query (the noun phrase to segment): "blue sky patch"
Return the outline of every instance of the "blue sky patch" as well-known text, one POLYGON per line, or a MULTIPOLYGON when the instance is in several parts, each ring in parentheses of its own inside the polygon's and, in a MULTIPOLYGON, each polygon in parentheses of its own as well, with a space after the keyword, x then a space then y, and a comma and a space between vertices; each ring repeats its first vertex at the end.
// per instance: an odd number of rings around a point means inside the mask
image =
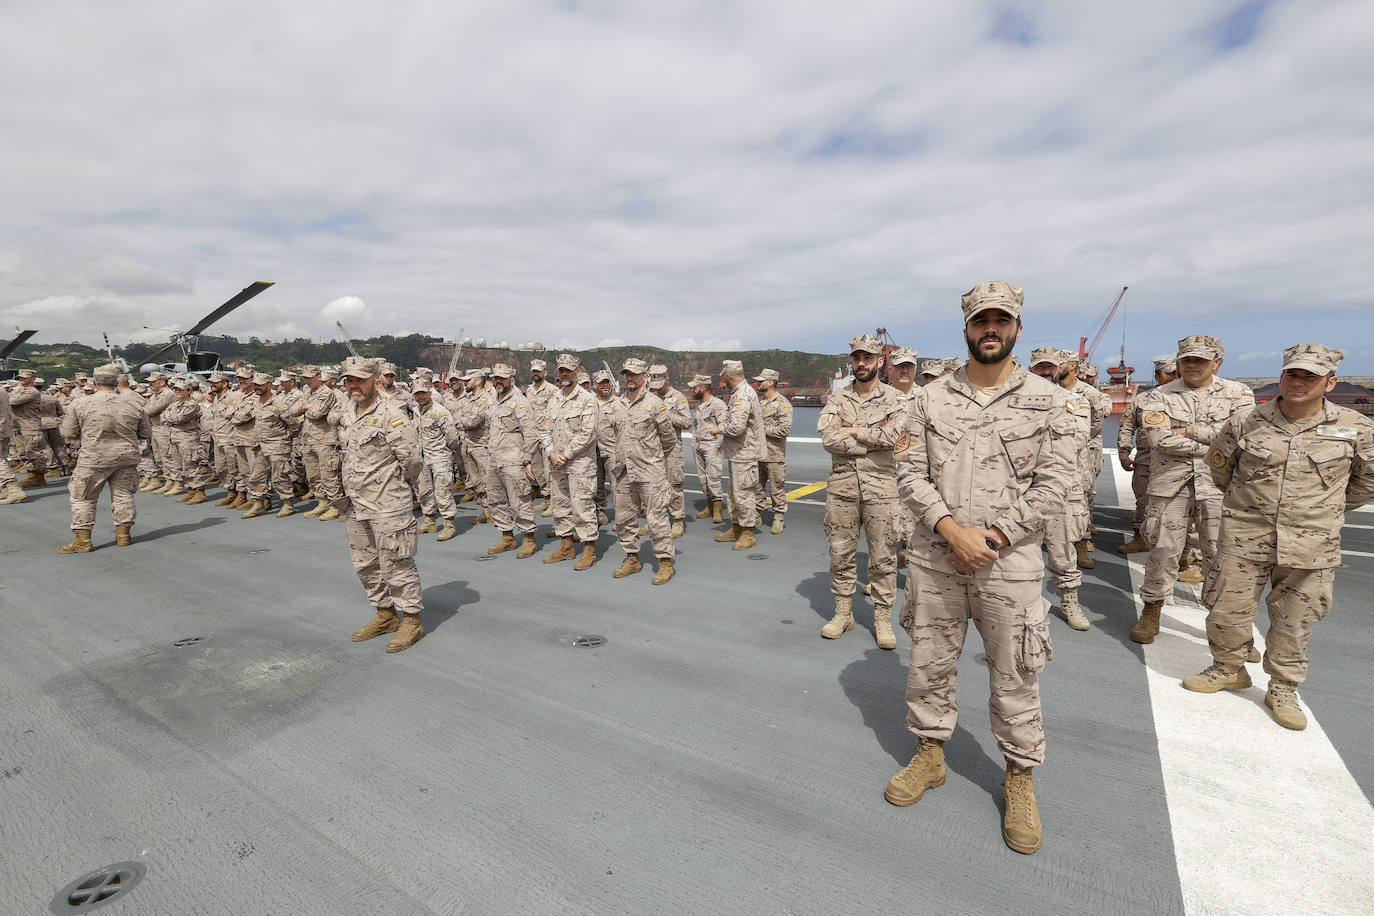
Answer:
POLYGON ((1268 5, 1268 0, 1247 0, 1233 9, 1214 26, 1214 38, 1218 47, 1224 50, 1231 50, 1245 46, 1251 43, 1257 35, 1263 15, 1268 5))

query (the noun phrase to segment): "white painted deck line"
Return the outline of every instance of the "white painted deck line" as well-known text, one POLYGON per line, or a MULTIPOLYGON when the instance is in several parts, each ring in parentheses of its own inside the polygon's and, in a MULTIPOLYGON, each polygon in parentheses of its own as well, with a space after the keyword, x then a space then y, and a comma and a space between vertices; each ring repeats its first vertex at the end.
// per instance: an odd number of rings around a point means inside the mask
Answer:
MULTIPOLYGON (((1374 811, 1309 707, 1307 729, 1296 733, 1277 726, 1262 703, 1269 678, 1258 664, 1248 666, 1255 687, 1204 695, 1182 689, 1180 680, 1210 664, 1205 632, 1205 608, 1166 602, 1159 637, 1143 649, 1178 871, 1186 912, 1192 916, 1289 913, 1374 913, 1374 811)), ((1138 596, 1144 573, 1143 554, 1128 564, 1133 592, 1138 596)), ((1118 494, 1130 494, 1129 474, 1111 462, 1118 494)), ((1262 634, 1256 633, 1255 644, 1263 650, 1262 634)))

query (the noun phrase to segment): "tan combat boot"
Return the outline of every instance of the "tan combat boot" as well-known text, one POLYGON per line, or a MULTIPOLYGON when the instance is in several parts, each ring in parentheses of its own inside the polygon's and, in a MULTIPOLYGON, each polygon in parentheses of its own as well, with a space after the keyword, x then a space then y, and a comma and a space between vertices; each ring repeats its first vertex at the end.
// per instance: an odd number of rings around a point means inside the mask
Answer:
POLYGON ((736 541, 742 534, 744 530, 737 524, 732 524, 730 530, 718 533, 714 537, 714 541, 723 543, 736 541))
POLYGON ((487 550, 487 554, 494 556, 508 551, 517 549, 518 544, 513 536, 513 532, 502 532, 501 538, 498 543, 487 550))
POLYGON ((712 513, 711 518, 714 523, 720 523, 723 521, 722 508, 722 504, 720 500, 716 500, 712 502, 712 513))
POLYGON ((927 789, 941 787, 946 781, 943 741, 922 737, 919 742, 917 753, 908 765, 892 777, 884 793, 885 799, 896 806, 909 806, 919 801, 927 789))
POLYGON ((538 550, 537 543, 533 532, 526 532, 523 536, 517 556, 517 559, 524 559, 533 556, 538 550))
POLYGON ((831 639, 838 638, 855 626, 852 611, 852 596, 834 596, 835 612, 830 621, 823 626, 821 634, 824 638, 831 639))
POLYGON ((467 488, 463 481, 460 479, 456 479, 450 488, 450 492, 456 495, 465 492, 467 488))
POLYGON ((604 526, 609 524, 609 517, 603 508, 597 512, 599 526, 604 526))
POLYGON ((896 638, 891 625, 891 616, 892 610, 891 606, 874 605, 874 632, 876 645, 881 649, 891 650, 896 648, 896 638))
POLYGON ((551 505, 551 503, 544 508, 540 512, 540 517, 545 518, 551 518, 553 515, 551 505))
POLYGON ((191 498, 194 493, 194 489, 187 489, 182 487, 183 492, 177 495, 176 502, 180 503, 184 503, 191 498))
POLYGON ((55 478, 63 476, 64 472, 62 468, 53 468, 48 470, 44 473, 45 478, 55 478))
POLYGON ((595 563, 597 559, 596 550, 594 541, 588 541, 583 543, 583 548, 573 568, 576 571, 583 571, 592 567, 595 563))
POLYGON ((343 515, 333 506, 331 505, 317 518, 322 521, 334 521, 343 518, 343 515))
POLYGON ((30 471, 27 477, 23 480, 19 482, 19 486, 26 488, 35 487, 41 487, 46 485, 46 478, 43 473, 39 472, 30 471))
POLYGON ((1307 719, 1298 701, 1296 693, 1297 683, 1276 678, 1271 678, 1265 697, 1265 705, 1272 711, 1275 721, 1283 727, 1294 730, 1304 730, 1307 725, 1307 719))
POLYGON ((435 533, 439 530, 434 516, 425 515, 423 523, 417 528, 417 534, 435 533))
POLYGON ((647 536, 649 532, 647 521, 642 525, 640 526, 637 532, 639 536, 647 536))
POLYGON ((1032 854, 1040 848, 1042 840, 1042 829, 1033 789, 1032 769, 1019 767, 1008 761, 1004 783, 1005 810, 1003 828, 1003 840, 1010 849, 1023 854, 1032 854))
POLYGON ((287 497, 282 500, 281 508, 276 514, 276 518, 285 518, 290 516, 296 514, 293 497, 287 497))
POLYGON ((1091 555, 1092 549, 1092 545, 1088 540, 1084 539, 1075 543, 1076 553, 1076 560, 1078 568, 1089 569, 1095 568, 1095 561, 1091 555))
POLYGON ((634 554, 626 555, 625 561, 622 564, 613 574, 613 578, 623 578, 640 572, 642 568, 638 556, 634 554))
POLYGON ((446 541, 451 539, 456 536, 456 529, 453 518, 445 518, 443 528, 436 534, 436 541, 446 541))
POLYGON ((1252 682, 1243 664, 1232 668, 1215 662, 1199 673, 1185 677, 1182 681, 1182 686, 1191 691, 1203 693, 1214 693, 1226 689, 1244 689, 1252 686, 1252 682))
POLYGON ((401 625, 393 607, 379 607, 373 620, 362 628, 352 634, 352 640, 357 642, 369 640, 378 636, 396 632, 401 625))
POLYGON ((127 546, 132 545, 131 526, 127 525, 117 525, 116 530, 115 543, 117 547, 127 546))
POLYGON ((1066 623, 1072 628, 1079 631, 1087 631, 1090 627, 1090 623, 1084 614, 1079 603, 1079 591, 1077 587, 1061 589, 1061 614, 1066 623))
POLYGON ((783 517, 776 514, 770 530, 772 534, 777 535, 783 533, 785 525, 783 517))
POLYGON ((259 517, 267 514, 270 508, 270 500, 267 496, 249 501, 250 507, 248 511, 242 514, 241 518, 247 519, 259 517))
POLYGON ((140 477, 136 492, 149 492, 152 488, 153 478, 145 477, 140 477))
POLYGON ((27 498, 27 493, 16 483, 10 480, 0 492, 0 505, 6 505, 19 502, 27 498))
POLYGON ((740 535, 732 546, 732 550, 741 551, 751 549, 756 546, 755 530, 752 528, 740 528, 740 535))
POLYGON ((1136 643, 1145 644, 1152 643, 1160 628, 1160 619, 1163 601, 1145 601, 1139 620, 1130 632, 1131 639, 1136 643))
POLYGON ((1195 584, 1202 583, 1205 578, 1200 565, 1191 565, 1187 567, 1180 569, 1177 575, 1178 581, 1191 584, 1195 584))
POLYGON ((477 500, 477 495, 475 491, 470 489, 457 501, 460 504, 477 500))
POLYGON ((93 550, 90 531, 86 530, 73 529, 73 540, 69 543, 58 547, 59 552, 65 554, 87 553, 93 550))
POLYGON ((489 510, 484 507, 483 511, 477 516, 472 519, 471 523, 475 525, 480 524, 492 523, 492 519, 489 510))
POLYGON ((405 613, 403 617, 400 627, 386 647, 386 653, 393 653, 402 651, 412 646, 426 635, 421 623, 419 614, 405 613))
POLYGON ((208 499, 203 488, 197 488, 190 490, 185 501, 185 505, 196 505, 204 503, 208 501, 208 499))
POLYGON ((325 512, 327 505, 321 498, 312 509, 303 513, 303 517, 312 519, 317 518, 325 512))
POLYGON ((222 499, 214 503, 214 507, 226 507, 231 505, 237 500, 238 496, 237 492, 233 490, 228 490, 222 499))
POLYGON ((164 492, 162 495, 169 496, 179 496, 185 493, 187 489, 182 481, 176 481, 171 489, 164 492))
POLYGON ((672 519, 670 535, 673 539, 681 538, 685 533, 685 526, 684 519, 680 518, 672 519))
POLYGON ((562 536, 561 542, 558 548, 552 553, 543 558, 543 563, 550 564, 560 562, 574 558, 575 554, 573 537, 569 536, 562 536))
POLYGON ((672 559, 661 559, 655 574, 651 582, 652 585, 661 585, 667 583, 674 575, 674 564, 672 559))
POLYGON ((702 510, 695 514, 696 518, 701 519, 710 518, 712 514, 713 501, 708 500, 702 510))
POLYGON ((149 492, 155 495, 165 495, 176 486, 176 481, 169 479, 165 479, 159 486, 149 492))
POLYGON ((1140 553, 1149 551, 1150 547, 1141 534, 1139 529, 1134 529, 1132 539, 1124 543, 1118 547, 1118 552, 1124 554, 1140 553))
POLYGON ((1257 647, 1251 641, 1248 648, 1246 661, 1249 663, 1259 663, 1262 659, 1261 655, 1257 647))
POLYGON ((240 491, 235 502, 228 507, 232 510, 243 510, 251 507, 255 503, 246 491, 240 491))

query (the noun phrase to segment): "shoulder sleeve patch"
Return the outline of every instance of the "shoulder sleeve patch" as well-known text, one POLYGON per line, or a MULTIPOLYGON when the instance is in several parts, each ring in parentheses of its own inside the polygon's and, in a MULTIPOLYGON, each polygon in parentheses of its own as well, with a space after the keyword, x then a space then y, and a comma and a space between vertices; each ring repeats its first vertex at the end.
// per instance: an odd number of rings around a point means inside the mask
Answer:
POLYGON ((1164 428, 1168 426, 1168 419, 1167 415, 1159 411, 1145 411, 1141 419, 1142 426, 1149 428, 1164 428))
POLYGON ((1228 462, 1228 457, 1216 448, 1211 448, 1207 456, 1207 461, 1211 467, 1219 469, 1224 468, 1228 462))
POLYGON ((405 419, 401 417, 397 417, 391 421, 390 426, 395 427, 401 425, 405 422, 405 419))

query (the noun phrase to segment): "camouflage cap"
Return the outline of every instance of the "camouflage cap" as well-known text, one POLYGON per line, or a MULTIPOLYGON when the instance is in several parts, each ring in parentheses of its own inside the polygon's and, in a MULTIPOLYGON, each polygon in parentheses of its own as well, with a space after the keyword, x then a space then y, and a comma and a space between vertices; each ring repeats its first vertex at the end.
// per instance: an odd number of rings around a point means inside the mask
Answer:
POLYGON ((1177 374, 1177 357, 1172 355, 1154 358, 1153 363, 1155 373, 1162 373, 1177 374))
POLYGON ((1343 352, 1320 344, 1298 344, 1285 349, 1282 371, 1293 369, 1302 369, 1318 375, 1334 374, 1344 356, 1343 352))
POLYGON ((103 386, 112 386, 116 384, 120 373, 119 368, 116 364, 105 364, 94 369, 92 375, 94 383, 103 386))
POLYGON ((576 373, 575 380, 575 385, 590 384, 590 377, 586 371, 582 370, 576 373))
POLYGON ((212 383, 224 381, 227 379, 221 371, 215 371, 210 373, 208 380, 212 383))
POLYGON ((264 372, 255 372, 252 377, 253 384, 256 386, 261 385, 270 385, 273 380, 269 374, 264 372))
POLYGON ((429 381, 423 380, 417 380, 412 387, 412 393, 432 393, 433 387, 429 381))
POLYGON ((174 378, 168 385, 175 390, 181 390, 190 391, 190 384, 183 378, 174 378))
POLYGON ((849 351, 851 354, 855 352, 867 352, 880 355, 883 351, 883 342, 877 337, 870 334, 862 334, 850 340, 849 351))
POLYGON ((726 373, 742 375, 744 371, 742 360, 726 359, 722 361, 722 372, 726 373))
POLYGON ((83 371, 78 370, 74 375, 74 379, 77 381, 83 381, 88 379, 88 375, 83 371))
POLYGON ((514 371, 512 367, 503 363, 497 363, 491 367, 491 375, 495 378, 514 378, 514 371))
POLYGON ((483 370, 479 368, 474 368, 466 370, 462 377, 462 381, 470 381, 483 378, 484 374, 483 370))
POLYGON ((321 370, 319 366, 309 365, 302 369, 300 374, 302 378, 312 378, 321 376, 321 370))
POLYGON ((343 361, 341 369, 341 375, 359 378, 369 378, 380 374, 381 367, 378 361, 370 358, 350 356, 343 361))
POLYGON ((556 361, 557 368, 576 371, 579 365, 578 359, 574 356, 570 354, 565 353, 557 356, 556 361))
POLYGON ((710 376, 703 374, 695 374, 690 382, 690 387, 706 386, 709 387, 713 385, 713 380, 710 376))
POLYGON ((456 368, 455 368, 447 372, 447 380, 451 381, 454 380, 462 380, 467 373, 456 368))
POLYGON ((19 369, 15 378, 22 379, 28 379, 35 378, 36 374, 35 370, 27 368, 19 369))
POLYGON ((532 359, 530 365, 530 371, 547 371, 547 364, 545 360, 539 359, 532 359))
POLYGON ((660 364, 653 364, 649 366, 648 374, 651 376, 662 377, 666 377, 668 373, 666 365, 660 364))
POLYGON ((277 380, 282 381, 295 381, 299 378, 296 373, 290 370, 282 369, 277 380))
POLYGON ((410 374, 413 379, 420 376, 424 376, 433 377, 435 372, 427 367, 420 366, 415 368, 410 374))
POLYGON ((961 303, 964 319, 966 323, 979 313, 992 309, 1001 309, 1015 318, 1020 318, 1024 301, 1024 290, 1014 287, 1003 281, 988 281, 979 284, 962 296, 961 303))
POLYGON ((35 385, 40 387, 46 384, 46 379, 40 376, 35 378, 35 385))
POLYGON ((638 374, 647 374, 648 367, 644 360, 636 358, 627 358, 622 365, 621 373, 638 374))
POLYGON ((1177 358, 1181 359, 1187 357, 1199 357, 1204 359, 1213 360, 1221 358, 1224 352, 1220 338, 1203 335, 1191 335, 1178 341, 1177 358))
POLYGON ((1076 351, 1061 348, 1057 350, 1058 361, 1060 365, 1068 363, 1082 363, 1080 369, 1085 368, 1086 364, 1081 361, 1077 351, 1076 351))
POLYGON ((494 374, 493 367, 483 367, 479 370, 482 378, 487 379, 492 378, 494 374))
POLYGON ((59 377, 54 380, 54 385, 60 387, 65 386, 69 386, 72 384, 71 381, 63 377, 59 377))
MULTIPOLYGON (((1079 374, 1085 378, 1094 378, 1099 375, 1099 371, 1098 367, 1085 361, 1081 361, 1079 368, 1079 374)), ((1073 358, 1077 359, 1076 354, 1073 358)))
POLYGON ((239 379, 251 379, 253 376, 253 371, 245 366, 238 366, 235 371, 235 376, 239 379))
POLYGON ((592 377, 593 382, 599 383, 603 381, 614 381, 612 374, 606 369, 596 370, 592 377))
POLYGON ((1048 363, 1058 366, 1061 362, 1060 354, 1064 351, 1052 346, 1043 346, 1032 349, 1029 365, 1030 367, 1043 363, 1048 363))
POLYGON ((944 371, 946 360, 942 358, 927 359, 921 369, 921 376, 940 376, 944 371))
POLYGON ((378 374, 386 375, 389 374, 394 376, 397 372, 397 368, 395 364, 389 361, 381 360, 377 360, 378 368, 378 374))
POLYGON ((327 367, 320 370, 320 377, 324 380, 335 380, 339 378, 339 370, 332 367, 327 367))
POLYGON ((918 353, 914 348, 906 347, 897 347, 889 356, 890 364, 894 366, 901 364, 917 365, 918 357, 918 353))
POLYGON ((768 381, 777 382, 779 379, 779 374, 776 370, 767 368, 762 370, 759 375, 754 377, 754 381, 768 381))

